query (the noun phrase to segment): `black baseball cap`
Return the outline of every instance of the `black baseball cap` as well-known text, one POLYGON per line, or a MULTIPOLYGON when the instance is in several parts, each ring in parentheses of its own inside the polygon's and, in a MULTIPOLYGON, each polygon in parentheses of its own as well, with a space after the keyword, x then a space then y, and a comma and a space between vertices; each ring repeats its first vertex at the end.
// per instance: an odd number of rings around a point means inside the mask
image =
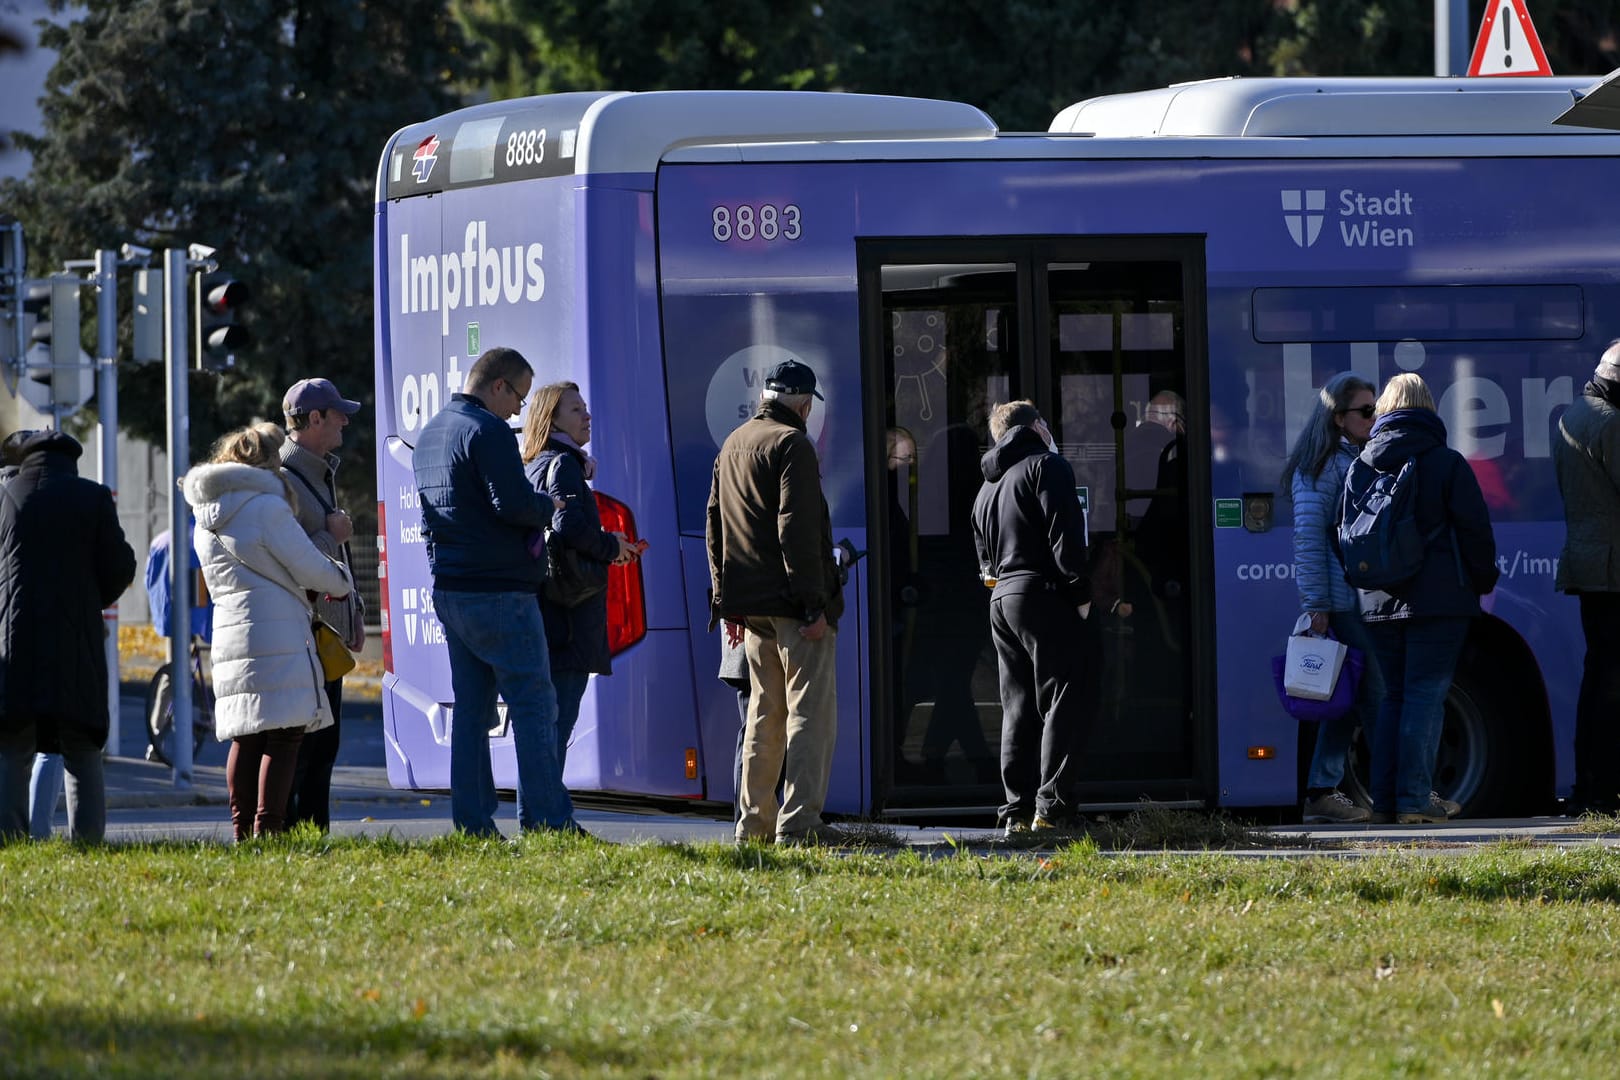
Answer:
POLYGON ((765 388, 779 393, 792 394, 800 394, 809 393, 819 400, 824 400, 823 396, 817 389, 817 379, 813 370, 807 365, 795 359, 789 359, 771 368, 765 375, 765 388))

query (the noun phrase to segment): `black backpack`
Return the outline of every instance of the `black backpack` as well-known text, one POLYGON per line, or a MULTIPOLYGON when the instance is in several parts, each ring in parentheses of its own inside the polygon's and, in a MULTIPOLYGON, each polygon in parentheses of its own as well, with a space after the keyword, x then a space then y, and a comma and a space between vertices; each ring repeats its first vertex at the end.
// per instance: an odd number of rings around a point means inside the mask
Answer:
POLYGON ((1381 472, 1358 457, 1351 464, 1345 479, 1337 538, 1347 582, 1358 589, 1385 590, 1414 578, 1422 566, 1427 544, 1438 532, 1425 536, 1419 529, 1416 518, 1417 459, 1408 459, 1396 473, 1381 472))

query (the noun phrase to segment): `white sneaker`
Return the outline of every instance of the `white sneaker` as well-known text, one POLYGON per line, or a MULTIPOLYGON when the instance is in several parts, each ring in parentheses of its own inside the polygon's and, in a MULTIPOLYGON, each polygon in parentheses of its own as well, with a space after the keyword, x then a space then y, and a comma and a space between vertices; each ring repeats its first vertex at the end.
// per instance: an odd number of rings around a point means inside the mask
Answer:
POLYGON ((1367 808, 1359 806, 1340 791, 1334 790, 1314 799, 1307 800, 1303 807, 1303 821, 1307 824, 1334 824, 1367 822, 1371 814, 1367 808))

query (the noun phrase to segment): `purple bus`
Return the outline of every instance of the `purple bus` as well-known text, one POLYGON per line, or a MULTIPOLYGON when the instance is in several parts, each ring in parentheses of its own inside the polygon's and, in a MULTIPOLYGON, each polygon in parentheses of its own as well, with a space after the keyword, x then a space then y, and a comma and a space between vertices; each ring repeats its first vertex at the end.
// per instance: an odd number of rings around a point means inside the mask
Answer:
MULTIPOLYGON (((1474 816, 1545 808, 1571 788, 1574 705, 1584 647, 1575 603, 1551 588, 1564 530, 1549 450, 1559 416, 1620 326, 1619 207, 1606 194, 1620 178, 1620 135, 1553 124, 1587 79, 1505 80, 1223 80, 1085 101, 1059 114, 1048 133, 1004 134, 979 109, 953 102, 827 94, 726 92, 580 93, 483 104, 401 130, 382 154, 376 205, 376 396, 389 777, 402 789, 445 789, 454 705, 442 628, 434 614, 410 458, 416 437, 486 347, 514 345, 536 364, 536 381, 577 380, 595 415, 596 493, 607 521, 651 542, 640 564, 614 570, 610 593, 615 673, 591 681, 566 765, 571 790, 641 804, 729 804, 738 718, 734 693, 716 679, 720 638, 708 632, 704 512, 717 445, 756 405, 763 370, 791 355, 816 369, 827 400, 811 417, 835 532, 870 554, 850 575, 838 657, 839 724, 829 811, 900 817, 988 808, 999 802, 997 673, 968 519, 993 404, 1020 397, 1037 402, 1077 477, 1099 589, 1129 603, 1104 618, 1092 722, 1083 735, 1081 799, 1086 806, 1295 806, 1312 736, 1278 707, 1269 666, 1298 613, 1282 460, 1327 376, 1351 368, 1378 385, 1399 371, 1420 371, 1486 492, 1503 573, 1471 635, 1449 699, 1436 786, 1474 816)), ((498 784, 514 783, 509 734, 492 742, 498 784)))

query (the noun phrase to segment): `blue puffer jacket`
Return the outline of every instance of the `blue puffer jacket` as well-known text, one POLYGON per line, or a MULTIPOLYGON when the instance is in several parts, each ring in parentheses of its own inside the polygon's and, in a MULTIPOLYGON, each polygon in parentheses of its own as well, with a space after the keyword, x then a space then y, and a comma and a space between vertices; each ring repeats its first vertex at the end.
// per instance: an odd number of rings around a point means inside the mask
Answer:
POLYGON ((420 499, 429 566, 437 589, 467 592, 539 592, 545 577, 545 562, 529 552, 528 537, 547 525, 554 505, 527 481, 513 431, 474 397, 457 393, 425 426, 415 448, 413 466, 420 499))
POLYGON ((1297 470, 1292 479, 1291 492, 1294 511, 1293 552, 1295 578, 1302 612, 1356 611, 1360 607, 1357 593, 1345 580, 1343 567, 1332 541, 1339 519, 1345 475, 1358 450, 1343 437, 1334 452, 1324 464, 1321 474, 1314 479, 1297 470))

